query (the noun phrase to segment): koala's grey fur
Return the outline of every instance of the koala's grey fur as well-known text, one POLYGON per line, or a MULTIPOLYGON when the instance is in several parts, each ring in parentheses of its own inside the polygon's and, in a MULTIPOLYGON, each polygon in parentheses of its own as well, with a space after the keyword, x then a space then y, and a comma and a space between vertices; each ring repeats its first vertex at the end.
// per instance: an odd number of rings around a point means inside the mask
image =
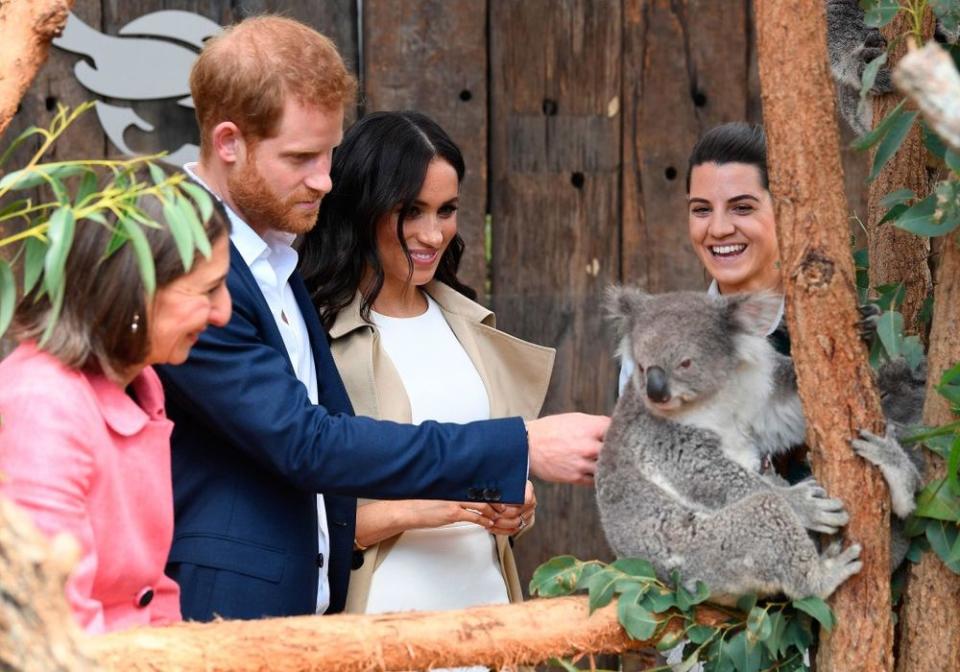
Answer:
POLYGON ((775 352, 765 334, 779 311, 780 297, 769 295, 713 297, 695 291, 653 296, 629 288, 614 288, 607 303, 637 369, 617 405, 598 464, 596 482, 601 521, 609 543, 618 556, 648 558, 662 578, 677 569, 688 586, 701 579, 711 588, 712 599, 724 601, 747 592, 825 597, 861 568, 858 544, 843 550, 835 543, 821 553, 807 531, 834 532, 848 520, 840 502, 830 498, 812 479, 789 487, 759 474, 759 455, 778 452, 798 444, 803 438, 803 417, 796 394, 791 360, 775 352), (647 395, 654 366, 669 387, 669 399, 658 405, 647 395))
MULTIPOLYGON (((872 122, 872 104, 860 105, 860 93, 863 70, 869 62, 883 54, 886 49, 886 41, 878 29, 867 27, 864 22, 864 13, 857 0, 826 0, 827 38, 828 52, 832 74, 837 84, 838 108, 841 115, 856 133, 861 135, 870 131, 872 122)), ((878 73, 871 94, 884 94, 894 90, 890 70, 884 67, 878 73)))

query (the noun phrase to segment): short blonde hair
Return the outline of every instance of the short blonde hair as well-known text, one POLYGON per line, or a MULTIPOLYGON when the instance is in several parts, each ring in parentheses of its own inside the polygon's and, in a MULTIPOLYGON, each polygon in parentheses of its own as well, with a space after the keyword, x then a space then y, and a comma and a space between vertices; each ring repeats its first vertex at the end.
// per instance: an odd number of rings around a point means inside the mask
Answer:
POLYGON ((201 152, 205 157, 210 150, 210 135, 217 124, 230 120, 251 141, 270 137, 276 132, 286 100, 292 95, 299 103, 327 110, 339 110, 356 99, 356 80, 347 70, 332 41, 309 27, 292 19, 271 15, 263 15, 242 20, 207 42, 191 71, 190 86, 201 136, 201 152))

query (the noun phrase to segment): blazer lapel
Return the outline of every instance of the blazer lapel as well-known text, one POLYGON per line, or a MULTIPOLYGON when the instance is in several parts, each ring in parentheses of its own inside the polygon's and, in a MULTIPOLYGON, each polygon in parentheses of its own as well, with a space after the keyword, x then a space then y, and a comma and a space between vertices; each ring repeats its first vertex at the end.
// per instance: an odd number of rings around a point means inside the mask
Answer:
POLYGON ((352 415, 354 412, 341 377, 338 372, 331 353, 326 331, 320 322, 319 317, 300 274, 295 271, 291 276, 289 282, 302 315, 308 332, 316 370, 320 404, 324 406, 332 413, 347 413, 352 415))

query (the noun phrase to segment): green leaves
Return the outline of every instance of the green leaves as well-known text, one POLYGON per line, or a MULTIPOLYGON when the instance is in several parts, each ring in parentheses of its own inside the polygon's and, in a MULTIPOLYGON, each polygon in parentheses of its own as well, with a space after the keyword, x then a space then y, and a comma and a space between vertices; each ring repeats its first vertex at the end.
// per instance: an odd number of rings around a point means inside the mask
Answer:
POLYGON ((795 608, 809 615, 818 621, 824 629, 829 631, 835 626, 836 622, 834 615, 828 605, 818 597, 812 596, 797 600, 793 600, 792 605, 795 608))
POLYGON ((535 571, 529 585, 529 591, 531 595, 539 595, 543 597, 554 597, 572 594, 576 588, 583 563, 570 555, 555 557, 539 566, 535 571))
POLYGON ((76 226, 73 211, 67 207, 59 207, 50 218, 47 231, 49 246, 45 255, 43 279, 46 292, 52 297, 62 295, 64 288, 64 273, 66 260, 73 241, 76 226))
POLYGON ((918 112, 901 110, 891 115, 892 120, 887 131, 882 137, 877 148, 871 172, 867 179, 872 182, 878 176, 882 169, 898 150, 911 128, 914 121, 918 117, 918 112))
POLYGON ((868 27, 879 28, 884 26, 894 19, 900 10, 900 4, 898 0, 861 0, 861 6, 864 10, 864 22, 868 27))
POLYGON ((947 478, 937 479, 926 485, 917 497, 917 504, 914 516, 922 517, 942 521, 955 522, 960 520, 960 504, 947 485, 947 478))
POLYGON ((0 195, 9 191, 30 189, 45 184, 53 186, 59 184, 63 189, 63 180, 69 177, 81 174, 87 170, 84 166, 72 163, 56 163, 54 164, 40 165, 15 171, 4 176, 0 181, 0 195))
POLYGON ((645 591, 641 586, 637 586, 621 594, 618 601, 618 618, 629 636, 633 639, 644 641, 653 637, 661 622, 649 611, 642 606, 639 601, 645 591))
POLYGON ((960 537, 956 522, 932 521, 926 526, 926 536, 931 548, 950 570, 960 575, 960 537))
POLYGON ((0 334, 5 332, 12 320, 16 303, 16 283, 12 269, 9 264, 5 259, 0 258, 0 334))

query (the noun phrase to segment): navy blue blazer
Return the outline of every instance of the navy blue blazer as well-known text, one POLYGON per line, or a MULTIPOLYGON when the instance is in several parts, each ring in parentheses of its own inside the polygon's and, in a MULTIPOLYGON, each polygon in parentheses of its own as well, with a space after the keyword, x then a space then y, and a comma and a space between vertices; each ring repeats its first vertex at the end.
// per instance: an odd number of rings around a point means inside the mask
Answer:
POLYGON ((227 282, 233 301, 233 314, 227 327, 206 329, 184 365, 157 367, 165 388, 168 414, 175 424, 172 440, 172 463, 176 529, 166 572, 180 584, 183 618, 198 620, 294 615, 315 613, 319 566, 329 561, 330 614, 343 609, 351 564, 357 498, 423 498, 523 502, 528 448, 524 426, 519 417, 458 425, 428 422, 416 427, 355 416, 331 355, 327 338, 298 273, 289 280, 308 329, 317 372, 319 405, 310 403, 305 386, 297 379, 272 314, 246 263, 231 243, 231 266, 227 282), (316 495, 323 492, 329 532, 329 558, 318 554, 316 495))

